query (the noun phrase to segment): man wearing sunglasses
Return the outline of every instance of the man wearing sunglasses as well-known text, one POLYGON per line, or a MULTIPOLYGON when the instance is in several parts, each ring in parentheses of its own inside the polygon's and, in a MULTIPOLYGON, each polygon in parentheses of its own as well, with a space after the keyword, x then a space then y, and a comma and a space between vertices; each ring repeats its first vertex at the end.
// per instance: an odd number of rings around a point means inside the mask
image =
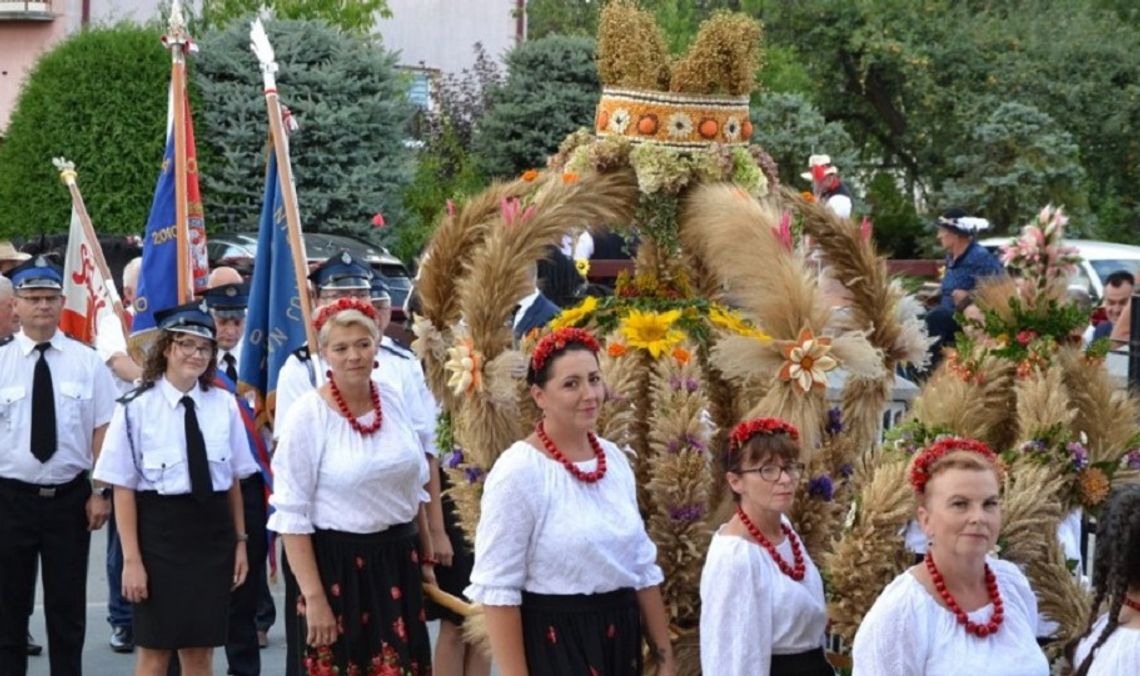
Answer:
POLYGON ((37 560, 42 565, 45 613, 52 673, 82 674, 81 658, 85 634, 87 569, 91 532, 102 527, 110 513, 109 487, 92 485, 88 477, 110 419, 116 392, 109 373, 97 352, 58 330, 63 307, 62 272, 40 255, 6 272, 15 289, 15 308, 22 330, 0 343, 0 447, 6 450, 0 454, 0 663, 9 673, 24 674, 27 668, 27 628, 33 600, 37 560))

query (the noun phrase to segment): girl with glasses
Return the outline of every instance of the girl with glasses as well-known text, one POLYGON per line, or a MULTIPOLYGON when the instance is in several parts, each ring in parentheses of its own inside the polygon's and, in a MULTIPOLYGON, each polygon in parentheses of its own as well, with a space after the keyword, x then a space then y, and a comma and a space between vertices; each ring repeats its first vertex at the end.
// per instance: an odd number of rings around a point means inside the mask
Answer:
POLYGON ((731 433, 723 464, 736 506, 734 516, 714 534, 701 577, 700 590, 702 605, 700 627, 701 666, 704 674, 775 676, 833 676, 824 653, 826 610, 821 577, 786 516, 792 507, 797 485, 804 471, 796 428, 783 420, 759 417, 737 425, 731 433))
POLYGON ((123 550, 122 595, 133 604, 133 637, 138 650, 135 676, 166 676, 170 660, 176 655, 184 676, 210 675, 213 647, 226 644, 231 591, 243 583, 248 572, 247 539, 239 478, 257 472, 234 395, 213 386, 216 344, 214 320, 203 305, 189 304, 154 313, 161 332, 144 365, 143 384, 120 399, 112 418, 94 472, 94 479, 114 486, 114 511, 123 550))

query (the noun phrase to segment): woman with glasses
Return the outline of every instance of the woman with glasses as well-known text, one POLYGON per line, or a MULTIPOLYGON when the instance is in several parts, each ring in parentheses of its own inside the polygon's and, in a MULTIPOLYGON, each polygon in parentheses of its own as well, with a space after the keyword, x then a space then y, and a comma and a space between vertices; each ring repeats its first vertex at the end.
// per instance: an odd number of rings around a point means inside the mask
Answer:
POLYGON ((700 639, 702 672, 706 674, 776 676, 834 676, 823 651, 827 618, 821 577, 786 516, 792 507, 797 486, 806 466, 799 461, 798 430, 784 420, 758 417, 738 424, 731 433, 723 464, 736 506, 734 516, 713 535, 700 583, 701 604, 700 639))
POLYGON ((244 582, 248 569, 242 500, 238 478, 256 471, 236 401, 231 393, 213 386, 217 347, 214 321, 203 302, 154 313, 161 332, 144 363, 143 384, 120 399, 112 418, 94 472, 95 480, 114 485, 114 507, 124 558, 121 593, 133 606, 133 633, 138 652, 136 676, 165 676, 173 654, 177 654, 184 676, 210 675, 213 647, 226 644, 230 591, 244 582))
POLYGON ((656 561, 656 547, 649 538, 637 506, 635 478, 627 458, 618 447, 592 433, 606 393, 597 362, 598 341, 585 330, 566 327, 543 337, 535 348, 527 374, 531 395, 544 415, 532 434, 505 450, 491 469, 485 484, 475 542, 475 562, 466 596, 483 605, 494 660, 502 676, 642 676, 642 636, 646 636, 657 676, 675 674, 665 611, 659 586, 663 578, 656 561))

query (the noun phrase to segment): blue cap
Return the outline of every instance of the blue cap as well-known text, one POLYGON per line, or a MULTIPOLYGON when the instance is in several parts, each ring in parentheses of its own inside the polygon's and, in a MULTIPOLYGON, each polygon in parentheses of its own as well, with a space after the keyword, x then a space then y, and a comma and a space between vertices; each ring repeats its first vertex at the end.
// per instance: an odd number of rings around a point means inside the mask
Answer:
POLYGON ((62 270, 50 262, 41 254, 13 268, 6 273, 15 289, 41 289, 62 290, 62 270))
POLYGON ((234 318, 244 317, 248 305, 249 293, 249 285, 244 283, 232 283, 221 285, 208 289, 203 296, 209 308, 214 315, 219 317, 234 318))
POLYGON ((327 288, 350 289, 370 289, 370 284, 374 274, 370 267, 354 257, 346 249, 329 258, 312 272, 308 277, 318 289, 327 288))
POLYGON ((210 313, 208 303, 204 299, 194 302, 154 312, 155 320, 159 328, 166 331, 194 335, 211 340, 215 340, 216 332, 216 326, 213 318, 210 313))
POLYGON ((391 297, 388 286, 380 275, 375 275, 371 281, 371 286, 370 299, 372 302, 387 301, 391 302, 391 297))

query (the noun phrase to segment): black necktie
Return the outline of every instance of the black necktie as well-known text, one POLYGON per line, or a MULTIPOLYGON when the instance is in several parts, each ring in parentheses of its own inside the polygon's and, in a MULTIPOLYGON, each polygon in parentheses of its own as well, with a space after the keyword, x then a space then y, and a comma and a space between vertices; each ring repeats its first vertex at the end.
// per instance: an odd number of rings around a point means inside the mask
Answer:
POLYGON ((199 499, 207 497, 212 493, 212 484, 208 464, 204 439, 196 416, 193 398, 185 395, 181 400, 185 410, 184 422, 187 452, 187 458, 192 494, 199 499))
POLYGON ((46 463, 57 450, 57 433, 54 391, 50 369, 46 359, 46 351, 51 347, 51 343, 40 343, 35 347, 40 353, 34 369, 31 422, 31 449, 34 456, 42 463, 46 463))
POLYGON ((233 382, 236 386, 238 379, 238 373, 236 367, 236 360, 232 353, 226 352, 223 357, 223 361, 226 363, 225 372, 226 374, 233 382))

